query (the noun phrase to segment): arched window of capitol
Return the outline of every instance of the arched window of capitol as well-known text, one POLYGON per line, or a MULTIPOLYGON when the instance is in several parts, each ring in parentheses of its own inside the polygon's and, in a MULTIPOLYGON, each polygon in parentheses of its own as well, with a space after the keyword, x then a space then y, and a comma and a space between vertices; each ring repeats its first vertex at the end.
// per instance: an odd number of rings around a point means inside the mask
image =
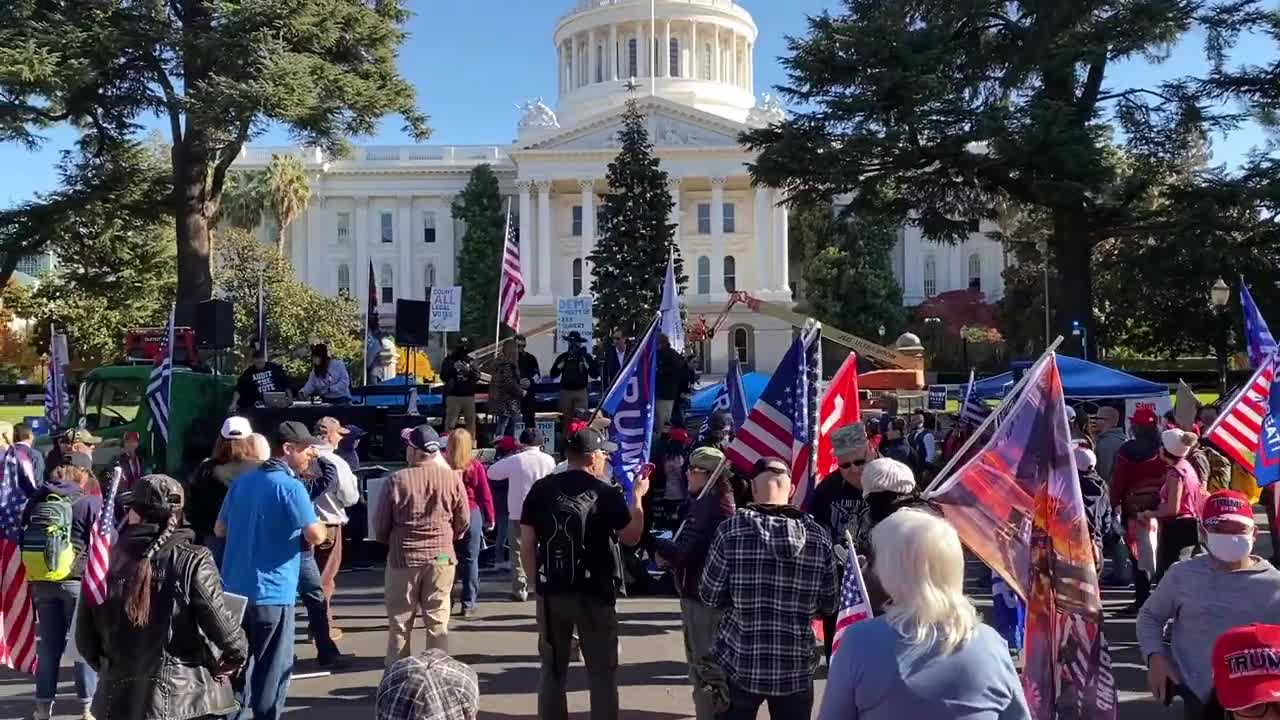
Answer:
POLYGON ((736 325, 731 328, 729 335, 729 341, 730 345, 728 349, 730 357, 736 357, 743 372, 750 372, 754 370, 755 351, 754 344, 754 329, 749 325, 736 325))
POLYGON ((723 266, 724 284, 724 291, 731 293, 736 291, 736 259, 730 255, 724 258, 723 266))
POLYGON ((696 291, 698 295, 707 295, 711 292, 710 287, 711 283, 710 278, 711 274, 710 269, 710 259, 706 256, 699 256, 697 259, 697 282, 696 291))
POLYGON ((344 264, 340 264, 337 268, 337 289, 339 294, 343 294, 350 295, 351 291, 350 269, 348 265, 344 264))
POLYGON ((575 258, 572 263, 572 294, 575 296, 581 295, 583 283, 583 267, 581 258, 575 258))

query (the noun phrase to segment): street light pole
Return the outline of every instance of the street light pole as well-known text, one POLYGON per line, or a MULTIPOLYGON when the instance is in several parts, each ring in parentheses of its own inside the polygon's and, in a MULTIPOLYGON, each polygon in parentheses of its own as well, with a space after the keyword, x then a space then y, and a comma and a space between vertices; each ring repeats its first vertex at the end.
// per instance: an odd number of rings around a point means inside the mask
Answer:
POLYGON ((1227 344, 1228 338, 1227 307, 1230 301, 1231 289, 1220 276, 1210 288, 1210 294, 1211 306, 1214 311, 1216 323, 1215 352, 1217 356, 1218 386, 1220 397, 1227 394, 1227 344))
POLYGON ((1037 249, 1041 254, 1043 284, 1044 300, 1044 324, 1045 346, 1047 348, 1051 341, 1051 315, 1049 291, 1048 258, 1048 245, 1047 241, 1042 240, 1037 242, 1037 249))

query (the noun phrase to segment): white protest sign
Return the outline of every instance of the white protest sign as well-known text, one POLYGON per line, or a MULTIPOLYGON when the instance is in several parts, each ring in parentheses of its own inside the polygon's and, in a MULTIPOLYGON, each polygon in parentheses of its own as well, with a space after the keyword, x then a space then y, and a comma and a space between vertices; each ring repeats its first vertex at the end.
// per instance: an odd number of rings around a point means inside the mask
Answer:
POLYGON ((565 343, 568 335, 573 331, 579 332, 589 353, 593 348, 592 336, 593 320, 593 298, 589 296, 575 296, 577 297, 559 298, 557 302, 557 348, 565 343))
POLYGON ((1158 427, 1164 427, 1164 415, 1174 407, 1169 394, 1164 394, 1158 396, 1138 398, 1126 398, 1125 403, 1125 424, 1133 416, 1139 407, 1146 406, 1154 411, 1158 419, 1158 427))
POLYGON ((457 285, 452 287, 435 287, 431 288, 429 332, 456 332, 460 331, 462 289, 457 285))

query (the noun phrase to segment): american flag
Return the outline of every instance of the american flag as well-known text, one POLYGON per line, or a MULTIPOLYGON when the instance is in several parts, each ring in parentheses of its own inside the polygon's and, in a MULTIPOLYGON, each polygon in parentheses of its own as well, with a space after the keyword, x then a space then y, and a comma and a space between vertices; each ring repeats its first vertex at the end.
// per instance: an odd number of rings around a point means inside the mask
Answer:
POLYGON ((1205 434, 1206 438, 1243 468, 1256 476, 1255 463, 1259 447, 1259 441, 1264 422, 1270 414, 1270 403, 1272 384, 1276 369, 1276 356, 1274 352, 1265 359, 1244 388, 1222 408, 1218 418, 1205 434))
POLYGON ((1244 319, 1244 325, 1251 367, 1259 367, 1270 354, 1277 348, 1277 344, 1258 308, 1254 302, 1242 277, 1240 289, 1240 297, 1244 319))
POLYGON ((150 429, 159 435, 167 444, 169 436, 169 415, 171 404, 171 391, 175 342, 174 328, 176 304, 172 307, 168 323, 166 344, 157 364, 150 374, 146 395, 150 416, 150 429))
POLYGON ((965 391, 959 414, 959 420, 974 427, 981 425, 991 413, 991 409, 975 394, 975 380, 974 373, 971 369, 969 381, 965 391))
POLYGON ((98 606, 105 602, 107 591, 107 577, 109 570, 110 552, 113 544, 115 532, 114 513, 115 499, 122 473, 121 468, 116 467, 99 515, 90 534, 86 570, 82 582, 84 594, 90 606, 98 606))
POLYGON ((19 671, 34 674, 37 666, 35 618, 24 567, 21 561, 20 546, 22 533, 21 518, 28 496, 19 479, 16 453, 8 453, 0 478, 0 601, 0 664, 19 671))
POLYGON ((499 306, 498 315, 500 320, 515 332, 519 332, 520 316, 519 305, 524 297, 526 289, 521 272, 520 252, 516 226, 513 225, 511 215, 511 203, 508 199, 504 246, 501 273, 499 284, 499 306))
POLYGON ((727 450, 726 455, 733 464, 747 472, 761 458, 777 457, 789 463, 793 484, 792 504, 802 509, 813 487, 814 434, 810 431, 816 424, 819 332, 811 328, 795 339, 727 450))
POLYGON ((843 585, 840 605, 837 615, 832 644, 833 658, 840 646, 841 640, 848 628, 853 624, 873 617, 873 612, 865 591, 865 584, 856 555, 851 547, 843 585))
POLYGON ((44 408, 45 416, 51 428, 55 429, 63 427, 67 421, 70 405, 65 383, 65 369, 67 364, 65 336, 60 336, 52 326, 48 355, 47 374, 44 399, 44 408))

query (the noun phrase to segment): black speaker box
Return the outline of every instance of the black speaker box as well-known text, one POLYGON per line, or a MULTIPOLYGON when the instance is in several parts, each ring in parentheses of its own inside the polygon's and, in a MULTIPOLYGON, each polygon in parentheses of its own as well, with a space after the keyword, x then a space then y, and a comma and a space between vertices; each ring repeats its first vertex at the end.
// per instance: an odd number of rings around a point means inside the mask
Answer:
POLYGON ((232 302, 213 299, 196 304, 194 328, 198 349, 227 349, 234 347, 234 314, 232 302))
POLYGON ((424 347, 428 345, 429 331, 430 303, 425 301, 398 299, 396 305, 395 340, 398 346, 407 347, 424 347))

